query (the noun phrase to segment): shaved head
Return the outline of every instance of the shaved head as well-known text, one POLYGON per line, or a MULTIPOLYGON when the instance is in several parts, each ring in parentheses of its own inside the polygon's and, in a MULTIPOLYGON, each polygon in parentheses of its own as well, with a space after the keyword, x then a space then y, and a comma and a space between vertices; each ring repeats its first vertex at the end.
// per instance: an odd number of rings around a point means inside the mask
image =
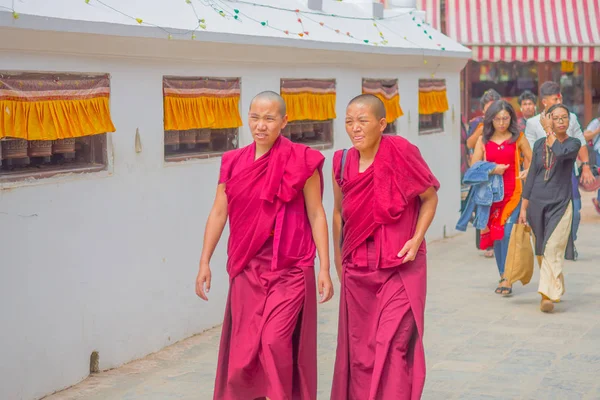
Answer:
POLYGON ((385 119, 386 117, 386 112, 384 104, 379 98, 373 95, 369 94, 362 94, 355 97, 349 102, 348 107, 355 104, 359 104, 363 105, 368 106, 378 120, 385 119))
POLYGON ((266 101, 273 102, 277 103, 277 107, 279 112, 282 117, 286 115, 287 111, 285 102, 283 98, 277 93, 272 91, 263 91, 255 96, 252 100, 250 104, 250 109, 255 102, 256 101, 266 101))

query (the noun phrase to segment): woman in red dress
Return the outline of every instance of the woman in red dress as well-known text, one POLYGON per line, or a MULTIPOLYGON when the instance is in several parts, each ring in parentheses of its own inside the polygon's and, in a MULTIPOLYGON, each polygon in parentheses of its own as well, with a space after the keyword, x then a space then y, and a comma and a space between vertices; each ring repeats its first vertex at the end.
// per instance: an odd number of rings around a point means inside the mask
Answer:
POLYGON ((512 106, 506 100, 499 100, 490 106, 485 113, 483 132, 477 143, 473 157, 472 163, 483 160, 497 164, 496 168, 491 173, 503 176, 504 194, 503 199, 492 204, 487 229, 482 232, 480 245, 483 250, 493 244, 495 257, 501 281, 495 291, 497 294, 508 295, 512 294, 511 284, 504 278, 504 270, 512 226, 516 222, 519 215, 522 190, 522 180, 526 177, 533 153, 523 133, 519 131, 516 114, 512 106))

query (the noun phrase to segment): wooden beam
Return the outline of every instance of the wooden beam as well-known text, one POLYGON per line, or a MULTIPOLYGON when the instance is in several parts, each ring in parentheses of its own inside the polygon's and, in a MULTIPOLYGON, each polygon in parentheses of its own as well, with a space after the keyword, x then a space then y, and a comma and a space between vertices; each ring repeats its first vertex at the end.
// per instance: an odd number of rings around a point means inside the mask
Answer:
POLYGON ((470 101, 472 89, 472 75, 473 61, 469 60, 466 65, 462 72, 461 76, 461 80, 462 108, 465 119, 468 121, 470 120, 470 101))
POLYGON ((593 116, 593 107, 592 84, 593 74, 592 67, 592 63, 583 63, 583 74, 584 96, 584 120, 585 126, 582 127, 584 130, 586 125, 592 120, 593 116))

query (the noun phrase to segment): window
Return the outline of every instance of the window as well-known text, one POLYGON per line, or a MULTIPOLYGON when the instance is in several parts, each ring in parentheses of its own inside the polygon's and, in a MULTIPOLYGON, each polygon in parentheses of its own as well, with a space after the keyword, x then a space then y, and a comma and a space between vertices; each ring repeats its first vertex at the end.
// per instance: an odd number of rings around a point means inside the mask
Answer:
POLYGON ((421 134, 441 132, 444 130, 443 122, 444 114, 442 113, 436 113, 428 115, 420 114, 419 117, 419 131, 421 134))
POLYGON ((302 143, 320 149, 332 148, 333 144, 333 121, 336 116, 335 112, 336 94, 336 80, 302 79, 282 79, 280 85, 281 94, 286 103, 289 122, 282 134, 297 143, 302 143))
POLYGON ((0 74, 0 107, 4 112, 0 114, 0 181, 15 181, 31 178, 46 178, 63 172, 91 172, 105 170, 107 163, 107 148, 106 133, 115 131, 110 115, 109 106, 110 85, 108 75, 84 75, 53 73, 22 73, 6 72, 0 74))
POLYGON ((422 135, 426 134, 439 133, 444 131, 444 113, 449 109, 448 104, 446 90, 445 80, 423 79, 419 81, 419 134, 422 135))
POLYGON ((284 136, 297 143, 303 143, 309 145, 324 145, 322 146, 332 145, 333 139, 333 120, 322 121, 303 120, 301 121, 295 121, 288 124, 282 133, 284 136))
POLYGON ((175 77, 163 77, 164 99, 164 130, 165 161, 180 161, 193 158, 206 158, 220 155, 224 152, 238 147, 238 129, 242 124, 239 110, 240 90, 240 78, 175 77))
POLYGON ((362 93, 375 95, 377 97, 383 102, 386 110, 386 116, 387 126, 383 133, 386 134, 397 134, 397 126, 396 122, 403 114, 399 101, 398 83, 397 79, 389 79, 385 80, 377 79, 363 79, 362 84, 362 93))

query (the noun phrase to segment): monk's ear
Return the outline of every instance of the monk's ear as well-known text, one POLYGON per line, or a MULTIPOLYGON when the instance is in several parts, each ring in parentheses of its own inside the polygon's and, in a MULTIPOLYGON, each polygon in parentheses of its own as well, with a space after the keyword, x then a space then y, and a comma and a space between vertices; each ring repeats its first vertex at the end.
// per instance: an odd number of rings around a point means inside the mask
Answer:
POLYGON ((282 125, 281 130, 282 130, 287 126, 288 122, 288 116, 287 114, 282 117, 282 125))
POLYGON ((381 118, 379 122, 380 128, 380 132, 383 133, 387 126, 387 122, 385 118, 381 118))

